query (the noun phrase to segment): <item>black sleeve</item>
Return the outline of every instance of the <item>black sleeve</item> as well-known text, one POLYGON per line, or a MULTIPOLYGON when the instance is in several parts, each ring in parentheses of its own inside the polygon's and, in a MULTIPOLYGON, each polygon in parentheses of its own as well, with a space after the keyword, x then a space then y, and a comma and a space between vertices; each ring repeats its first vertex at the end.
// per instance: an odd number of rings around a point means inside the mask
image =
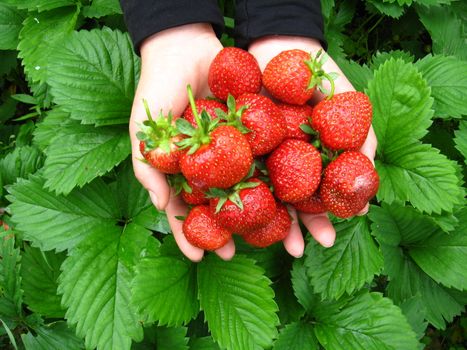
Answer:
POLYGON ((168 0, 164 1, 158 0, 120 0, 121 5, 127 27, 135 47, 135 51, 139 54, 139 49, 142 42, 148 37, 160 31, 185 24, 198 23, 211 23, 216 33, 220 38, 224 28, 224 22, 223 17, 216 0, 168 0))
POLYGON ((237 46, 245 48, 254 40, 261 37, 271 35, 287 35, 308 37, 318 39, 322 44, 325 49, 327 47, 323 33, 323 17, 322 17, 320 0, 296 0, 292 1, 270 0, 236 0, 235 37, 237 46))

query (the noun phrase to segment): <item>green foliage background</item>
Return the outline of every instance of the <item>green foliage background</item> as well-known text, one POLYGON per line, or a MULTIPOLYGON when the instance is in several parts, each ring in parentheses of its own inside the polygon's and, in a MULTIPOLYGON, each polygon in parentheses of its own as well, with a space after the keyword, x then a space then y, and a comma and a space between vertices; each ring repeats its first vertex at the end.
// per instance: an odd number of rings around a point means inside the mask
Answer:
MULTIPOLYGON (((1 0, 0 9, 0 216, 10 229, 0 228, 0 347, 19 349, 237 349, 327 349, 403 350, 430 348, 466 348, 466 318, 461 316, 467 302, 467 217, 464 183, 467 153, 467 5, 465 1, 436 0, 408 0, 322 1, 328 50, 357 89, 368 93, 374 105, 374 128, 379 141, 376 165, 382 184, 368 216, 336 222, 337 238, 334 248, 325 249, 309 239, 304 257, 293 261, 279 244, 260 251, 238 243, 238 254, 232 262, 225 262, 210 254, 198 265, 183 258, 169 232, 166 217, 152 207, 145 190, 136 182, 128 159, 130 151, 127 123, 139 72, 139 59, 133 52, 117 0, 1 0)), ((223 44, 232 45, 233 1, 220 1, 227 23, 223 44)))

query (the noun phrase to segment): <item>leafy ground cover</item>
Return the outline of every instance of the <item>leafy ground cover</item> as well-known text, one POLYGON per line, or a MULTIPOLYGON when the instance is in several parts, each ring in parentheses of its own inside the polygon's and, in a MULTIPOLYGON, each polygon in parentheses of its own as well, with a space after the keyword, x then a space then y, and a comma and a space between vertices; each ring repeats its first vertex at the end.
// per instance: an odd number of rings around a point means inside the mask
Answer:
MULTIPOLYGON (((465 205, 465 184, 467 149, 467 59, 467 2, 444 0, 411 0, 321 1, 330 53, 357 89, 368 93, 374 105, 374 128, 379 141, 376 164, 382 183, 368 216, 335 222, 338 235, 335 246, 327 250, 310 240, 303 258, 293 261, 279 244, 260 251, 239 243, 239 255, 231 262, 223 262, 211 254, 197 265, 182 257, 170 234, 164 213, 156 211, 134 177, 128 159, 130 149, 126 125, 139 73, 139 59, 134 53, 116 0, 32 0, 3 0, 0 4, 0 213, 3 226, 0 230, 0 347, 10 349, 229 349, 465 349, 467 345, 465 306, 467 302, 467 213, 465 205)), ((221 1, 228 25, 222 41, 231 46, 233 2, 221 1)))

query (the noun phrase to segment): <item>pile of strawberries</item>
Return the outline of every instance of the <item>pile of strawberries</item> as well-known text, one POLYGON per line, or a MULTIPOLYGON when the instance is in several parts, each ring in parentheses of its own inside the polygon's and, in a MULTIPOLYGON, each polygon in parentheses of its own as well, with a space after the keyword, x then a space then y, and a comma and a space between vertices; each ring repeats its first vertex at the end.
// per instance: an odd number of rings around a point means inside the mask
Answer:
POLYGON ((255 58, 246 51, 232 47, 223 49, 212 62, 207 83, 216 99, 195 99, 188 85, 188 94, 190 103, 181 117, 175 118, 169 113, 153 120, 146 105, 149 120, 144 122, 138 135, 142 155, 152 166, 169 175, 169 181, 191 208, 184 221, 183 230, 188 242, 205 250, 215 250, 226 244, 233 233, 241 235, 245 241, 254 246, 265 247, 285 238, 290 228, 291 219, 286 208, 287 204, 305 213, 322 213, 328 211, 341 218, 347 218, 359 213, 378 190, 379 178, 370 160, 359 151, 366 138, 372 121, 372 106, 367 96, 359 91, 333 95, 333 76, 322 70, 323 58, 319 54, 315 57, 301 50, 284 51, 270 61, 262 74, 255 58), (331 81, 331 90, 328 97, 313 107, 307 104, 316 89, 324 90, 321 83, 325 78, 331 81), (263 86, 273 99, 259 94, 263 86))

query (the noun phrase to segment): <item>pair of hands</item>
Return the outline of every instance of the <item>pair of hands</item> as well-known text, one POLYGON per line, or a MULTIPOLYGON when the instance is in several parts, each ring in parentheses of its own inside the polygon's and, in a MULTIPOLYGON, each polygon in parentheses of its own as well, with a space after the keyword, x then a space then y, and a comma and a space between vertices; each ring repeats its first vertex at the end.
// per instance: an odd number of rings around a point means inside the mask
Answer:
MULTIPOLYGON (((210 25, 201 23, 186 25, 162 31, 145 40, 141 47, 142 66, 140 79, 134 100, 130 122, 130 133, 132 144, 132 157, 135 176, 148 191, 152 202, 160 210, 165 210, 176 241, 183 254, 193 261, 200 261, 204 254, 203 250, 192 245, 186 239, 182 230, 183 222, 175 217, 187 215, 187 206, 180 197, 175 195, 168 184, 165 175, 141 161, 142 157, 139 150, 139 142, 136 137, 139 126, 147 117, 141 100, 147 99, 152 115, 158 115, 161 109, 166 115, 171 110, 175 118, 181 116, 188 103, 186 85, 191 84, 195 98, 202 98, 211 95, 207 81, 209 66, 222 47, 210 25)), ((298 221, 300 219, 317 242, 326 247, 332 246, 335 239, 335 231, 326 214, 315 215, 297 212, 292 208, 288 208, 293 221, 289 234, 283 241, 285 249, 294 257, 302 257, 304 249, 304 241, 298 221)), ((318 41, 310 38, 282 36, 260 38, 250 45, 249 51, 257 60, 262 71, 272 58, 282 51, 292 49, 301 49, 315 55, 322 47, 318 41)), ((337 72, 339 76, 336 81, 335 93, 355 90, 332 59, 328 59, 323 68, 328 72, 337 72)), ((373 161, 377 143, 374 131, 371 127, 368 136, 360 151, 373 161)), ((232 239, 228 244, 215 251, 224 260, 230 260, 235 254, 235 247, 232 239)), ((316 91, 313 103, 323 100, 323 95, 316 91)), ((367 205, 359 215, 365 215, 368 209, 367 205)))

